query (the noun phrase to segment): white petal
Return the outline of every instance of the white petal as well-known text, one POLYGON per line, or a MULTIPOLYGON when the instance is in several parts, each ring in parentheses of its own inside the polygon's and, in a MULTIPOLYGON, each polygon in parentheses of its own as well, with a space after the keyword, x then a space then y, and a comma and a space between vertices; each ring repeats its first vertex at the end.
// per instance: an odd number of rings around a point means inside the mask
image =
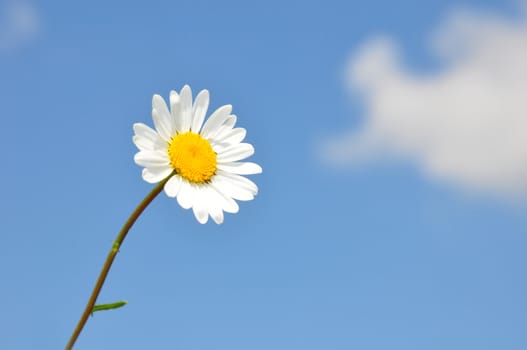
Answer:
POLYGON ((239 207, 237 203, 229 196, 225 194, 212 182, 210 185, 212 189, 216 192, 218 196, 217 198, 218 202, 223 210, 228 213, 236 213, 239 211, 239 207))
POLYGON ((192 185, 195 189, 194 191, 195 197, 193 205, 193 211, 196 218, 199 223, 204 224, 208 221, 208 216, 207 197, 204 188, 196 185, 192 185))
POLYGON ((235 174, 243 175, 247 175, 258 174, 262 173, 262 168, 258 164, 250 162, 229 162, 227 163, 221 163, 217 165, 218 169, 227 172, 235 174))
POLYGON ((170 93, 170 97, 171 113, 175 126, 177 132, 181 132, 182 128, 182 124, 181 103, 181 99, 178 93, 177 92, 172 90, 170 93))
POLYGON ((220 107, 215 111, 212 114, 205 123, 201 132, 201 134, 204 138, 208 139, 211 133, 216 133, 218 129, 222 126, 225 121, 229 116, 232 109, 232 105, 225 105, 220 107))
POLYGON ((152 129, 146 125, 142 123, 134 123, 133 126, 134 133, 139 136, 142 136, 149 139, 153 141, 155 141, 158 137, 157 133, 152 129))
POLYGON ((168 117, 169 113, 169 111, 165 101, 163 97, 157 94, 156 93, 153 97, 152 102, 152 108, 158 110, 160 116, 167 117, 168 117))
POLYGON ((205 186, 205 192, 207 197, 208 209, 209 214, 216 224, 220 224, 224 222, 224 217, 222 207, 223 200, 220 194, 214 190, 211 186, 205 186))
POLYGON ((174 127, 171 121, 171 116, 164 100, 160 95, 154 95, 152 101, 152 116, 154 123, 155 127, 159 134, 165 141, 169 141, 173 135, 173 131, 174 127))
POLYGON ((192 93, 191 88, 186 84, 182 89, 180 93, 181 117, 181 128, 178 132, 189 132, 192 120, 192 93))
POLYGON ((222 139, 227 133, 231 132, 232 129, 236 122, 236 116, 234 115, 229 115, 225 120, 221 126, 215 131, 211 131, 208 136, 209 140, 211 140, 222 139))
POLYGON ((179 95, 176 90, 171 90, 169 95, 171 111, 175 104, 179 103, 180 99, 179 95))
POLYGON ((213 181, 215 187, 225 195, 238 200, 244 201, 248 201, 254 199, 254 195, 253 191, 245 186, 236 183, 228 178, 217 175, 213 181))
POLYGON ((224 138, 220 140, 216 138, 210 142, 215 152, 219 154, 224 152, 228 148, 238 144, 244 139, 246 134, 246 130, 242 128, 237 128, 229 130, 231 131, 224 134, 224 138))
POLYGON ((189 209, 192 207, 194 198, 194 191, 191 185, 188 181, 184 180, 183 179, 177 196, 177 200, 180 206, 185 209, 189 209))
POLYGON ((156 131, 155 131, 146 125, 142 123, 135 123, 133 126, 134 132, 135 134, 133 138, 134 144, 141 150, 152 150, 162 148, 166 145, 165 141, 160 138, 156 131))
POLYGON ((222 224, 224 220, 224 216, 223 211, 222 209, 218 207, 213 207, 215 208, 209 209, 209 213, 214 222, 219 225, 220 224, 222 224))
POLYGON ((144 168, 142 171, 142 177, 146 182, 151 183, 155 183, 159 182, 164 179, 171 174, 173 170, 168 166, 160 166, 158 167, 152 167, 144 168))
POLYGON ((191 131, 195 133, 199 133, 203 123, 209 104, 209 92, 206 90, 202 90, 197 96, 194 103, 193 108, 192 114, 193 114, 191 127, 191 131))
POLYGON ((160 138, 159 137, 157 141, 153 142, 149 139, 139 135, 134 135, 133 137, 133 141, 139 150, 151 150, 149 151, 165 149, 167 146, 166 142, 160 138))
POLYGON ((177 197, 179 191, 181 187, 182 182, 182 178, 178 175, 173 175, 168 181, 165 185, 164 187, 165 193, 166 193, 168 197, 173 197, 171 198, 177 197))
POLYGON ((224 122, 222 125, 224 127, 230 129, 232 129, 236 123, 237 119, 236 115, 230 115, 224 122))
POLYGON ((133 142, 137 147, 140 150, 154 150, 154 144, 149 140, 143 137, 136 135, 134 135, 133 138, 133 142))
POLYGON ((254 199, 254 195, 253 195, 248 191, 245 189, 237 187, 231 184, 227 184, 219 180, 215 183, 216 186, 221 187, 221 190, 223 194, 236 200, 243 201, 249 201, 254 199))
POLYGON ((236 145, 235 145, 226 149, 222 152, 218 154, 217 161, 220 163, 237 161, 248 157, 254 154, 254 148, 251 144, 245 143, 241 143, 236 145))
POLYGON ((228 130, 226 128, 225 131, 220 134, 219 132, 214 138, 214 142, 227 142, 232 144, 239 143, 245 138, 246 134, 246 129, 242 128, 236 128, 228 130))
POLYGON ((150 151, 144 150, 146 151, 141 151, 135 154, 134 161, 139 165, 145 167, 153 167, 168 166, 169 162, 168 155, 162 152, 158 151, 150 151))
POLYGON ((250 191, 255 196, 258 192, 258 188, 256 184, 254 182, 243 176, 226 172, 219 170, 218 170, 217 174, 220 178, 224 177, 228 179, 229 181, 237 186, 245 188, 250 191))

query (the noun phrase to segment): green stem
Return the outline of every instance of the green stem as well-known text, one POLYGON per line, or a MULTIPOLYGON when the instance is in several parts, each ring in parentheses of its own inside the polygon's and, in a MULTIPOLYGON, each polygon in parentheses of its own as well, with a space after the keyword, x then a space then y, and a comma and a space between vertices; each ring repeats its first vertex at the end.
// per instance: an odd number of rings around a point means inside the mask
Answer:
POLYGON ((71 350, 84 327, 91 313, 105 281, 114 260, 120 248, 130 229, 141 214, 146 208, 161 191, 168 180, 172 176, 169 176, 156 185, 152 191, 143 199, 128 219, 122 228, 113 244, 104 264, 84 311, 66 346, 65 350, 71 350))

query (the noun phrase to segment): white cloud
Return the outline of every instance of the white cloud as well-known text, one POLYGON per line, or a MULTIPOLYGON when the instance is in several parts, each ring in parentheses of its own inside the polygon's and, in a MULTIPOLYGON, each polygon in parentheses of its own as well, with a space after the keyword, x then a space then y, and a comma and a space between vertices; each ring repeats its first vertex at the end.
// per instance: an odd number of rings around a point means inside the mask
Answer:
POLYGON ((32 40, 38 32, 40 25, 39 16, 34 6, 29 2, 21 0, 12 0, 0 5, 0 52, 6 52, 15 50, 32 40))
POLYGON ((439 72, 424 74, 411 73, 402 66, 397 44, 384 37, 369 41, 350 59, 347 80, 354 91, 359 93, 366 109, 363 123, 358 129, 329 142, 326 155, 335 162, 345 164, 357 164, 367 160, 384 158, 405 159, 414 162, 430 176, 474 190, 498 194, 527 194, 527 20, 523 19, 507 19, 490 14, 456 11, 445 20, 432 38, 431 44, 443 67, 439 72))

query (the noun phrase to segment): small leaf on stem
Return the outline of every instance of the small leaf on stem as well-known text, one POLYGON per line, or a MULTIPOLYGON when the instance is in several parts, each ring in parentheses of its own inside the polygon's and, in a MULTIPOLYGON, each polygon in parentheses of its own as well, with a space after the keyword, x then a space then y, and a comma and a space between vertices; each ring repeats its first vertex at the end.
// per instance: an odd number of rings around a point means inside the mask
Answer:
POLYGON ((119 301, 119 302, 104 304, 99 304, 94 306, 91 312, 92 316, 94 312, 108 310, 112 309, 116 309, 122 307, 128 303, 125 301, 119 301))

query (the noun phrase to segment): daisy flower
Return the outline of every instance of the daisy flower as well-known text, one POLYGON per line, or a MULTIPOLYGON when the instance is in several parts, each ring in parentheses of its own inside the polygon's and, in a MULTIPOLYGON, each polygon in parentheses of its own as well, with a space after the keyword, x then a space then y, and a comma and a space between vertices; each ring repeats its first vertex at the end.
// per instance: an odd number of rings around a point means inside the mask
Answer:
POLYGON ((176 198, 180 206, 185 209, 192 208, 197 221, 203 224, 207 222, 209 215, 218 225, 224 221, 223 212, 238 213, 239 207, 235 200, 245 201, 252 200, 259 190, 252 181, 240 175, 259 174, 263 169, 257 164, 250 162, 239 162, 255 153, 252 144, 242 142, 246 134, 245 128, 235 128, 236 116, 231 114, 232 105, 220 106, 205 122, 205 118, 209 104, 209 91, 201 90, 193 103, 191 88, 186 84, 179 93, 170 91, 170 109, 160 95, 154 95, 152 102, 152 114, 155 130, 142 123, 137 123, 133 126, 135 134, 132 140, 139 150, 134 157, 136 164, 143 167, 142 176, 146 182, 157 183, 171 176, 163 188, 167 196, 176 198))

